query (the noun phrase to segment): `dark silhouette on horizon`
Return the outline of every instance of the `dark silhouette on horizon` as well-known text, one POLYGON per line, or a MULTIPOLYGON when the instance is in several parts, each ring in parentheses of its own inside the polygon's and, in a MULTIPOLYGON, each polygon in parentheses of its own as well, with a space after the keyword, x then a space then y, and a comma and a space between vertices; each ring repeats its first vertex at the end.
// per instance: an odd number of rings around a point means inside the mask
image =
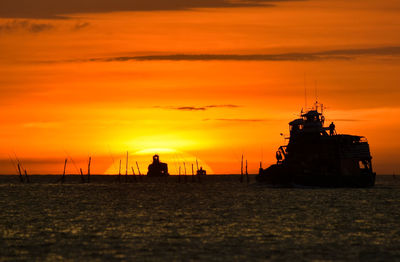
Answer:
POLYGON ((369 187, 375 185, 375 178, 376 174, 373 172, 369 145, 365 137, 352 135, 337 134, 335 124, 332 122, 328 127, 324 127, 323 105, 316 102, 314 108, 306 112, 301 114, 301 118, 295 119, 289 123, 290 135, 288 144, 284 146, 280 146, 276 154, 277 163, 265 169, 260 166, 259 173, 257 177, 257 181, 275 185, 293 186, 294 185, 315 186, 338 187, 342 186, 357 187, 369 187))
POLYGON ((160 162, 159 157, 157 154, 153 156, 153 163, 148 166, 148 171, 147 176, 152 177, 160 177, 169 176, 168 169, 168 164, 160 162))

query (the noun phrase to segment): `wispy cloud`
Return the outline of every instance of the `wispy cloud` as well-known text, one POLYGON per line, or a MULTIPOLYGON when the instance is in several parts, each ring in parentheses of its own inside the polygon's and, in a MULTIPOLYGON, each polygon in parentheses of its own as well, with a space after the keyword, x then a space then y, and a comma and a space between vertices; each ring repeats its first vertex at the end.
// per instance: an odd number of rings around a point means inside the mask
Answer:
POLYGON ((266 119, 260 119, 242 118, 241 119, 235 118, 225 118, 209 119, 205 118, 207 119, 203 119, 203 121, 215 121, 232 122, 264 122, 269 121, 266 119))
POLYGON ((44 31, 48 31, 54 28, 54 25, 50 23, 39 23, 31 22, 27 20, 14 20, 1 24, 0 25, 0 33, 8 33, 18 31, 27 31, 33 33, 39 33, 44 31))
POLYGON ((347 119, 343 118, 339 119, 339 118, 337 119, 327 119, 327 120, 335 122, 359 122, 364 120, 358 119, 347 119))
POLYGON ((191 111, 204 111, 213 108, 236 108, 240 107, 239 105, 227 104, 225 105, 208 105, 199 107, 197 106, 178 106, 180 107, 168 106, 164 107, 158 106, 154 106, 154 108, 158 108, 172 110, 191 111))
POLYGON ((169 0, 171 1, 161 0, 109 0, 38 0, 32 1, 20 0, 0 0, 0 17, 7 18, 65 18, 68 14, 85 13, 98 13, 122 11, 152 11, 175 10, 184 10, 196 8, 215 8, 238 7, 269 6, 274 6, 276 2, 289 1, 291 0, 200 0, 169 0))
POLYGON ((387 47, 366 48, 350 49, 339 49, 314 52, 297 52, 274 54, 181 54, 159 55, 124 56, 112 57, 94 58, 83 60, 68 61, 71 62, 117 62, 140 61, 311 61, 334 60, 349 60, 365 56, 385 56, 389 57, 400 56, 400 46, 389 46, 387 47))
POLYGON ((78 31, 90 26, 90 23, 88 22, 77 22, 73 27, 72 29, 75 31, 78 31))

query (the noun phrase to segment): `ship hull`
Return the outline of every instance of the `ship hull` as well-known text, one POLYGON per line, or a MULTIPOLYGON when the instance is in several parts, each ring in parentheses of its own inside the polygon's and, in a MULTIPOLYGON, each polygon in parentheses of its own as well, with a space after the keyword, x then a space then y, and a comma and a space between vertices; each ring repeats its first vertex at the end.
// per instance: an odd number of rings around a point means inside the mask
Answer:
POLYGON ((310 174, 300 173, 293 170, 290 170, 282 165, 274 165, 265 170, 261 170, 259 175, 256 178, 257 182, 272 186, 283 187, 294 187, 298 186, 313 187, 357 187, 361 188, 368 187, 373 187, 375 183, 375 178, 376 174, 372 172, 352 175, 328 174, 324 175, 320 174, 310 174))

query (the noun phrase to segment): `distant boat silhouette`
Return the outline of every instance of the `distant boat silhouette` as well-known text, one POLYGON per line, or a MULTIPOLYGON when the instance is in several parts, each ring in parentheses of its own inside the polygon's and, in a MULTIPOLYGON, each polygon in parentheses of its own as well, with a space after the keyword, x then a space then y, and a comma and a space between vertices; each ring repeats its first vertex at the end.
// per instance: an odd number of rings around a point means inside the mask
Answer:
POLYGON ((207 174, 206 170, 204 170, 201 166, 200 169, 197 170, 197 175, 206 175, 207 174))
POLYGON ((160 162, 159 159, 159 154, 158 156, 157 154, 153 156, 153 163, 148 166, 148 169, 147 176, 152 177, 162 177, 169 176, 168 169, 168 164, 160 162))
POLYGON ((372 169, 371 157, 369 145, 365 137, 352 135, 336 134, 335 126, 333 122, 328 127, 324 127, 323 105, 320 106, 321 112, 318 111, 318 104, 316 101, 315 108, 306 112, 301 114, 301 118, 296 119, 289 123, 290 133, 289 143, 285 146, 281 146, 276 153, 277 163, 265 169, 260 166, 259 174, 256 178, 258 182, 274 185, 297 185, 312 186, 335 187, 345 186, 354 187, 370 187, 375 185, 375 174, 372 169))

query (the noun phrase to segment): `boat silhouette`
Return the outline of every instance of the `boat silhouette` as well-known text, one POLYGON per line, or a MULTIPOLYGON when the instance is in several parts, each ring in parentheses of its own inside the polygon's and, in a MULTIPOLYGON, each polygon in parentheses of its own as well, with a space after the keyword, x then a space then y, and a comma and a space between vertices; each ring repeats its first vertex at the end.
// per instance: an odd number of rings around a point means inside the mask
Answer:
POLYGON ((372 187, 375 183, 375 174, 372 168, 372 159, 368 142, 366 138, 362 136, 349 135, 336 133, 335 126, 333 122, 327 127, 324 126, 325 119, 323 113, 323 106, 316 102, 313 109, 301 113, 300 118, 294 120, 289 123, 290 135, 288 145, 280 146, 276 154, 277 163, 265 169, 260 166, 259 173, 256 177, 258 182, 272 185, 287 186, 299 185, 304 186, 333 187, 372 187))

